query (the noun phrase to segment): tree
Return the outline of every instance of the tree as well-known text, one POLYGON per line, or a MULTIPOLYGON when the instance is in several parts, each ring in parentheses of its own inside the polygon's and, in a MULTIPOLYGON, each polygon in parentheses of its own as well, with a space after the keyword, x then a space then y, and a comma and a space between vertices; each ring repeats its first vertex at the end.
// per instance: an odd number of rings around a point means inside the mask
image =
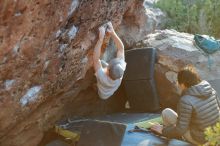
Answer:
POLYGON ((220 122, 218 123, 214 126, 212 127, 208 127, 205 131, 206 139, 208 142, 203 146, 216 146, 220 145, 220 122))
POLYGON ((220 37, 220 9, 218 9, 220 6, 220 1, 218 0, 160 0, 154 5, 159 8, 163 11, 166 12, 169 18, 166 24, 166 27, 170 29, 170 28, 175 29, 179 31, 182 31, 195 34, 196 33, 211 35, 216 37, 220 37))

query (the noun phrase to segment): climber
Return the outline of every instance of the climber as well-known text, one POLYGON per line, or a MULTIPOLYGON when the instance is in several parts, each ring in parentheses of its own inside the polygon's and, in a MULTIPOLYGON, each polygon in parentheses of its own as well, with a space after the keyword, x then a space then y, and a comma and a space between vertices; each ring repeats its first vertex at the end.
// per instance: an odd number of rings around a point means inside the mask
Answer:
POLYGON ((126 64, 124 54, 124 46, 122 42, 114 30, 113 26, 111 22, 108 22, 107 25, 99 27, 99 38, 96 44, 94 49, 93 60, 94 65, 95 75, 97 79, 97 84, 99 97, 102 99, 108 99, 119 87, 121 83, 126 66, 126 64), (101 48, 105 34, 106 33, 108 33, 112 38, 115 44, 117 49, 116 58, 112 59, 104 68, 104 65, 103 67, 100 59, 101 53, 101 48))
POLYGON ((178 104, 178 108, 177 113, 171 109, 167 108, 162 111, 163 126, 158 124, 153 125, 150 129, 169 138, 182 138, 195 145, 200 145, 206 142, 205 138, 204 133, 205 128, 215 125, 219 121, 220 115, 220 102, 217 93, 211 86, 207 81, 201 79, 193 66, 187 66, 180 70, 177 76, 179 85, 183 92, 178 104))

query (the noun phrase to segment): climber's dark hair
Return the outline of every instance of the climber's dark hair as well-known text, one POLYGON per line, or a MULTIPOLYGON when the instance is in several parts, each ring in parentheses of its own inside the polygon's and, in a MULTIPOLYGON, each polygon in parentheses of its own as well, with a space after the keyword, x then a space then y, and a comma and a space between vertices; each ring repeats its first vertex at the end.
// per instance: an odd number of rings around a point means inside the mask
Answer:
POLYGON ((177 75, 178 83, 180 84, 184 84, 187 88, 191 88, 190 87, 198 84, 202 81, 200 77, 195 68, 196 67, 194 67, 191 65, 187 65, 178 72, 178 77, 177 75))

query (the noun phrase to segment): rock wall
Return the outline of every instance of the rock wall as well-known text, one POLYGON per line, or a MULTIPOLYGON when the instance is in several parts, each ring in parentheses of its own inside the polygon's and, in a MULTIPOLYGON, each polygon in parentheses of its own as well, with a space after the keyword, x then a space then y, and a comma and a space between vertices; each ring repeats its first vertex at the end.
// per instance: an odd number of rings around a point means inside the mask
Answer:
POLYGON ((95 80, 92 65, 92 58, 93 48, 97 39, 97 28, 102 24, 108 21, 112 21, 115 28, 125 44, 126 48, 132 48, 136 43, 136 47, 144 47, 149 46, 157 48, 158 52, 158 61, 156 65, 156 77, 157 85, 162 107, 175 107, 180 92, 176 85, 176 79, 177 71, 183 66, 190 63, 195 65, 202 77, 207 80, 212 80, 220 77, 219 64, 219 51, 211 57, 213 61, 210 71, 207 65, 208 61, 207 57, 193 45, 193 36, 185 33, 181 33, 171 30, 154 31, 161 28, 166 16, 158 9, 153 9, 152 4, 155 0, 146 0, 144 4, 142 0, 67 0, 63 1, 53 0, 1 0, 0 3, 0 145, 5 146, 36 146, 41 140, 47 130, 59 119, 74 115, 80 116, 110 113, 120 111, 124 107, 125 101, 124 97, 123 86, 109 100, 105 101, 100 100, 94 87, 95 80))
POLYGON ((63 1, 53 0, 37 0, 33 1, 29 0, 1 0, 0 3, 0 145, 5 146, 36 146, 41 140, 43 136, 43 132, 52 126, 54 122, 65 116, 74 115, 102 114, 108 112, 116 111, 123 107, 124 99, 115 98, 123 93, 116 93, 116 96, 107 101, 100 101, 96 93, 93 88, 94 81, 91 56, 93 48, 97 38, 97 28, 102 24, 110 20, 117 29, 124 20, 129 18, 130 13, 129 10, 143 10, 143 1, 137 0, 117 0, 113 1, 107 0, 67 0, 63 1))

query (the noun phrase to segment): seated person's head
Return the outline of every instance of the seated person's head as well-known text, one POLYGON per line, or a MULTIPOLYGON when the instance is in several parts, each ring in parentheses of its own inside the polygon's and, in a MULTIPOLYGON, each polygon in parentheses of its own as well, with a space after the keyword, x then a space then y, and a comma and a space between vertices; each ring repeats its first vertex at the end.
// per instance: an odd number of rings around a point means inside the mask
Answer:
POLYGON ((108 67, 109 73, 110 78, 114 80, 118 79, 122 77, 124 72, 123 68, 120 63, 114 60, 110 62, 108 67))
POLYGON ((180 86, 183 90, 191 87, 192 86, 199 84, 201 81, 201 79, 195 68, 191 65, 189 65, 183 68, 178 72, 178 77, 177 75, 178 82, 180 86))

